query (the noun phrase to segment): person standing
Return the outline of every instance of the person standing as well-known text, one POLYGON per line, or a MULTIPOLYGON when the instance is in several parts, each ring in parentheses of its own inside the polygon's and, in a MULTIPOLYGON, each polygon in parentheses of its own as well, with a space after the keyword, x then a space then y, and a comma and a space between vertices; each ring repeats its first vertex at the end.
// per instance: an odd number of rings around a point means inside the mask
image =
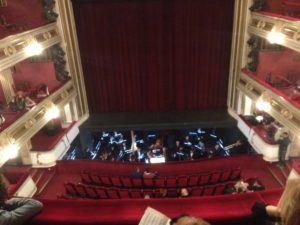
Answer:
POLYGON ((279 164, 278 164, 280 167, 285 166, 285 159, 288 147, 291 141, 290 141, 288 132, 283 132, 280 136, 278 140, 277 139, 277 143, 279 146, 278 156, 279 164))

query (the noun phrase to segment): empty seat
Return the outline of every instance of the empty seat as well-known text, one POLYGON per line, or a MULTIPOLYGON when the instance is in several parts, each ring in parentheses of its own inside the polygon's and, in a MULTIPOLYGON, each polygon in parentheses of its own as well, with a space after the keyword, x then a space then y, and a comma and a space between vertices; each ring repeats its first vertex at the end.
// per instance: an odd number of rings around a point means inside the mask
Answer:
POLYGON ((175 198, 178 197, 179 192, 178 189, 174 188, 168 188, 167 191, 167 197, 171 198, 175 198))
POLYGON ((191 196, 193 196, 197 197, 202 195, 203 187, 192 187, 191 190, 191 196))
POLYGON ((221 185, 217 185, 215 188, 214 195, 220 195, 224 193, 225 185, 226 184, 219 184, 221 185))
POLYGON ((153 198, 154 197, 154 193, 152 189, 143 189, 142 192, 143 197, 146 198, 146 197, 153 198))
POLYGON ((199 179, 198 175, 190 175, 188 181, 188 186, 197 186, 198 185, 198 181, 199 179))
POLYGON ((231 172, 230 170, 226 170, 221 173, 220 182, 225 182, 229 180, 231 172))
POLYGON ((105 175, 101 175, 100 177, 102 184, 102 185, 110 187, 108 186, 112 186, 112 183, 110 177, 105 175))
POLYGON ((210 179, 210 174, 202 174, 199 178, 198 184, 201 185, 205 185, 209 183, 210 179))
POLYGON ((155 179, 155 187, 162 188, 166 187, 165 186, 165 177, 158 177, 156 178, 155 179))
POLYGON ((143 198, 141 191, 142 190, 136 189, 131 189, 129 190, 131 198, 143 198))
POLYGON ((241 168, 239 167, 234 169, 233 168, 231 175, 230 176, 230 180, 235 180, 240 178, 241 174, 241 168))
POLYGON ((152 178, 143 178, 143 183, 144 187, 149 188, 155 187, 154 186, 154 179, 152 178))
POLYGON ((107 199, 108 197, 106 190, 106 188, 102 187, 95 187, 95 190, 99 197, 99 198, 103 199, 107 199))
POLYGON ((120 177, 122 182, 123 186, 127 188, 131 188, 132 186, 132 182, 130 177, 120 177))
POLYGON ((90 174, 91 179, 93 184, 98 185, 102 185, 102 183, 98 175, 94 174, 90 174))
POLYGON ((131 181, 132 179, 132 183, 135 188, 141 188, 143 185, 142 179, 140 178, 132 178, 131 181))
POLYGON ((111 182, 113 186, 118 187, 122 187, 123 186, 121 181, 120 177, 116 176, 112 176, 111 178, 111 182))
POLYGON ((130 198, 129 190, 127 189, 120 189, 118 190, 119 192, 120 199, 121 197, 122 199, 125 198, 130 198))
POLYGON ((87 197, 87 193, 85 189, 85 186, 82 184, 79 184, 75 185, 76 190, 80 197, 85 198, 87 197))
POLYGON ((203 187, 203 191, 202 195, 205 196, 209 196, 214 194, 215 187, 213 186, 205 186, 207 187, 203 187))
POLYGON ((67 183, 64 183, 64 187, 65 187, 66 194, 74 196, 79 195, 76 190, 75 185, 75 184, 69 182, 65 182, 67 183))
POLYGON ((178 187, 187 187, 188 185, 188 177, 186 176, 179 176, 177 179, 177 183, 178 187))
POLYGON ((169 188, 173 188, 177 187, 177 181, 176 177, 167 177, 166 180, 166 187, 169 188))
POLYGON ((218 183, 220 178, 221 174, 220 172, 213 172, 210 177, 209 182, 211 184, 213 184, 218 183))
POLYGON ((116 188, 108 188, 107 191, 108 198, 112 199, 116 199, 120 198, 118 191, 118 189, 116 188))
POLYGON ((99 198, 99 197, 96 191, 95 192, 95 188, 90 186, 85 186, 86 194, 87 194, 87 198, 91 198, 95 199, 99 198))
POLYGON ((90 173, 84 172, 81 173, 81 178, 82 182, 88 184, 92 184, 93 182, 89 174, 90 173))

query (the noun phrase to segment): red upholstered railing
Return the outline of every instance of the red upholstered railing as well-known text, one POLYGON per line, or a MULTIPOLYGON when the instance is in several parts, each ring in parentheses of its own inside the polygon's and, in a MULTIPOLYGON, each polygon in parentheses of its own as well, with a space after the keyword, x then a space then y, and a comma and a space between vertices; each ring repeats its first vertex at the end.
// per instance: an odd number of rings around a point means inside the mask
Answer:
POLYGON ((40 199, 44 204, 43 211, 28 224, 33 225, 50 225, 54 224, 59 225, 74 225, 85 224, 94 225, 98 224, 105 225, 137 225, 146 207, 150 206, 160 211, 170 217, 175 217, 183 213, 188 213, 192 215, 202 217, 215 224, 242 224, 252 218, 251 207, 255 201, 264 201, 276 204, 283 190, 279 189, 278 190, 248 193, 246 194, 220 196, 195 198, 188 199, 184 198, 178 199, 152 199, 108 200, 97 201, 93 200, 60 200, 40 199))

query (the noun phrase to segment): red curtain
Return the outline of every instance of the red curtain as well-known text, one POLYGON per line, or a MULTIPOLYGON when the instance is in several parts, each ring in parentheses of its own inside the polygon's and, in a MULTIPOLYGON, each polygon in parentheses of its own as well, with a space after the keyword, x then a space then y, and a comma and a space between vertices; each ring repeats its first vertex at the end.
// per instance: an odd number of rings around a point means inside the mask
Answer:
POLYGON ((186 111, 206 109, 219 109, 226 108, 228 80, 234 5, 234 0, 97 0, 73 0, 73 4, 80 49, 90 110, 92 113, 107 112, 145 112, 186 111))

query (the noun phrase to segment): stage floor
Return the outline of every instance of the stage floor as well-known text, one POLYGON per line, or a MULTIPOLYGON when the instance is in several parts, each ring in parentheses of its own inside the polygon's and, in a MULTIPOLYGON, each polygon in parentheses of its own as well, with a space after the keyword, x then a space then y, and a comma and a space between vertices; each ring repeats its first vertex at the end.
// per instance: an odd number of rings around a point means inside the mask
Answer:
POLYGON ((105 131, 114 131, 137 130, 151 130, 174 129, 181 129, 204 128, 214 128, 235 127, 237 124, 236 120, 228 114, 227 110, 203 110, 201 111, 185 112, 181 112, 145 113, 111 113, 91 114, 87 121, 86 121, 80 126, 80 130, 88 131, 92 132, 105 131))

